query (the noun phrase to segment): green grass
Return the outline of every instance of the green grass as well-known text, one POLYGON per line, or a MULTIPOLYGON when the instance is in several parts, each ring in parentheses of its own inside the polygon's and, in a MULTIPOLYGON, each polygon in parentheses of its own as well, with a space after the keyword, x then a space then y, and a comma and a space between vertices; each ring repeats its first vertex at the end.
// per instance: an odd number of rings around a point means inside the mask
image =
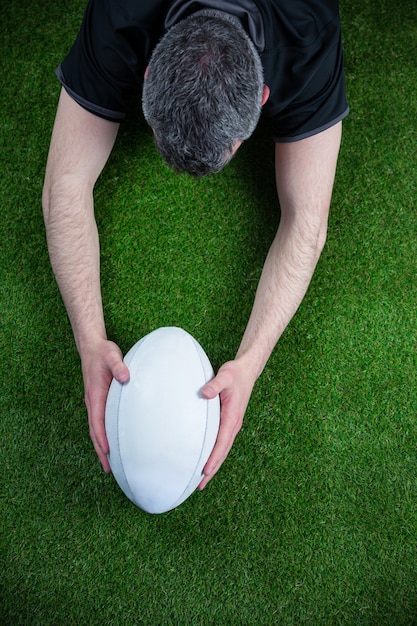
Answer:
MULTIPOLYGON (((409 0, 366 2, 342 0, 347 80, 351 114, 346 120, 326 246, 308 294, 255 387, 242 430, 222 470, 202 494, 197 493, 174 512, 151 517, 132 505, 99 466, 89 440, 79 363, 69 326, 48 262, 40 203, 43 173, 59 88, 53 71, 72 42, 82 14, 84 0, 46 4, 11 0, 0 8, 1 49, 0 134, 1 187, 0 312, 1 570, 0 623, 7 625, 107 624, 112 625, 350 625, 403 626, 417 623, 417 391, 416 383, 417 135, 417 5, 409 0)), ((103 294, 108 331, 125 352, 137 339, 158 326, 177 325, 188 329, 202 344, 216 367, 235 354, 248 317, 262 264, 279 219, 273 176, 273 147, 263 124, 224 172, 201 182, 175 175, 162 166, 147 128, 133 109, 96 192, 97 218, 101 235, 103 294)))

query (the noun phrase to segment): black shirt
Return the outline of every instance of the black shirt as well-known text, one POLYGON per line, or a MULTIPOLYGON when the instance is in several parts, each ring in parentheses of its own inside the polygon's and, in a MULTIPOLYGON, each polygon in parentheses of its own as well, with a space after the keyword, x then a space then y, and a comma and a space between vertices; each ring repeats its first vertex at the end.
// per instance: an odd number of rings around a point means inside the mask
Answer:
POLYGON ((68 55, 57 70, 58 77, 70 96, 90 112, 112 121, 120 121, 125 115, 130 101, 135 92, 139 98, 145 70, 154 47, 169 27, 182 18, 204 8, 214 8, 228 12, 237 16, 258 50, 263 65, 265 82, 270 89, 270 97, 263 109, 263 114, 271 120, 274 139, 281 142, 298 140, 324 130, 345 117, 349 111, 346 99, 338 0, 90 0, 77 38, 68 55))

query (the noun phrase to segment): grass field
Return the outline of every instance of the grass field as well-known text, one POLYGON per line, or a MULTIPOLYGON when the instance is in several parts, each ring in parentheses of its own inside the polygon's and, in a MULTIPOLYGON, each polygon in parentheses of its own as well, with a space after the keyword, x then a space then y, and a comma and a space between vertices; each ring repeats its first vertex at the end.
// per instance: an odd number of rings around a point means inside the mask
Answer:
MULTIPOLYGON (((346 120, 326 246, 306 298, 272 356, 254 390, 241 433, 221 471, 203 493, 197 493, 174 512, 152 517, 130 504, 110 476, 102 474, 89 439, 79 363, 69 324, 49 265, 40 202, 45 162, 59 89, 54 70, 71 44, 82 16, 84 0, 50 3, 9 0, 0 5, 1 59, 0 113, 1 215, 0 283, 1 625, 280 625, 407 626, 417 623, 417 280, 417 3, 410 1, 341 0, 350 115, 346 120)), ((279 219, 273 175, 273 146, 264 123, 223 173, 199 182, 170 172, 156 155, 150 132, 133 109, 96 191, 96 210, 102 245, 102 285, 108 333, 126 351, 140 337, 161 325, 181 325, 200 341, 216 368, 234 356, 250 312, 258 277, 279 219)))

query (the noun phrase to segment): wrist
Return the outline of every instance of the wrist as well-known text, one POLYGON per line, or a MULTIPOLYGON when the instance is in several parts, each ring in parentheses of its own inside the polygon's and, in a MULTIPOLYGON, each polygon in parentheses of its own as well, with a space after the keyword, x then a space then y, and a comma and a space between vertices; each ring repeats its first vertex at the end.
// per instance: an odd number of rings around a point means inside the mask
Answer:
POLYGON ((263 359, 261 355, 255 350, 244 350, 240 347, 236 355, 235 360, 239 364, 241 368, 245 373, 245 374, 252 382, 253 385, 261 374, 264 368, 267 359, 263 359))
POLYGON ((92 353, 96 352, 99 345, 106 341, 107 341, 107 336, 104 328, 99 330, 80 332, 74 332, 74 336, 76 345, 81 361, 83 361, 92 353))

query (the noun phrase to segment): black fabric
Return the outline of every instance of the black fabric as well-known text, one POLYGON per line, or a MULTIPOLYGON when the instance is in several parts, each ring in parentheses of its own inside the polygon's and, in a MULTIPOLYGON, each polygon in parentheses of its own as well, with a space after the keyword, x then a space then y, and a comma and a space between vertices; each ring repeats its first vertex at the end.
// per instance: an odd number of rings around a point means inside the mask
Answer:
POLYGON ((204 9, 211 9, 228 13, 238 18, 250 37, 256 48, 259 53, 263 52, 265 47, 264 28, 261 14, 256 4, 251 0, 219 0, 174 0, 169 9, 166 16, 164 25, 167 30, 176 23, 192 14, 204 9))
POLYGON ((59 79, 70 95, 82 106, 98 116, 117 122, 124 117, 132 96, 140 97, 140 90, 145 70, 153 49, 165 31, 165 25, 170 26, 175 20, 205 8, 226 9, 238 17, 258 48, 264 69, 265 81, 272 93, 262 112, 271 120, 274 139, 278 141, 293 141, 313 134, 330 126, 347 114, 340 21, 337 0, 175 0, 90 0, 76 41, 57 71, 59 79))

